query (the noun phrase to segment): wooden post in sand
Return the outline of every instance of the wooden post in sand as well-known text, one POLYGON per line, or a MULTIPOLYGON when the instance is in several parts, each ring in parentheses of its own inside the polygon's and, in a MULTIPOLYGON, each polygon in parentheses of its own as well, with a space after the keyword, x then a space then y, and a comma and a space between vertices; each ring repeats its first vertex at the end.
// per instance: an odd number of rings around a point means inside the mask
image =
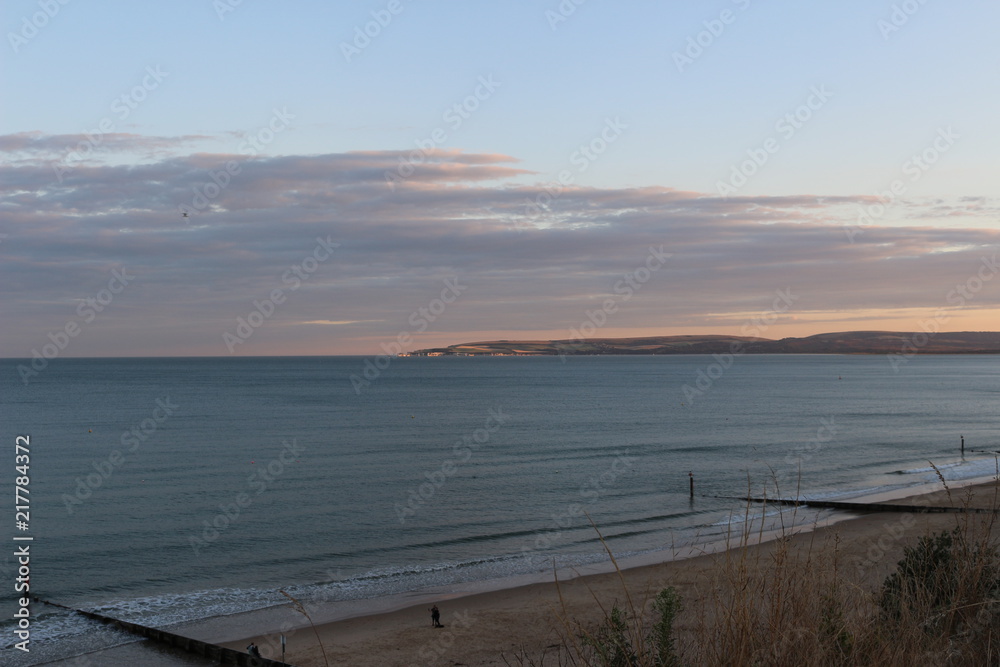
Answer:
POLYGON ((690 494, 690 498, 693 499, 694 497, 694 487, 693 472, 689 472, 689 480, 690 494))

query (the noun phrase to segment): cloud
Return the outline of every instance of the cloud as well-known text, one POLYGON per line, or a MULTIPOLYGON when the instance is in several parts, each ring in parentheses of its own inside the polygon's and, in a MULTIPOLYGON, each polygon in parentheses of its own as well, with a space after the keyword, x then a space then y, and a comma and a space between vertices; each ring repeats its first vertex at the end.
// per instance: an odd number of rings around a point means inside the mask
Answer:
POLYGON ((5 154, 9 158, 21 155, 66 156, 74 152, 81 153, 95 151, 107 153, 146 153, 154 150, 179 147, 199 141, 210 139, 208 135, 186 135, 178 137, 164 137, 150 136, 128 133, 86 133, 55 135, 48 135, 38 132, 23 132, 0 136, 0 154, 5 154))
MULTIPOLYGON (((776 289, 790 288, 800 296, 794 308, 803 314, 862 311, 944 307, 947 293, 997 251, 1000 232, 983 227, 935 227, 934 219, 957 217, 974 222, 995 214, 996 203, 984 198, 899 202, 906 219, 891 226, 868 225, 852 241, 845 232, 869 197, 812 195, 727 198, 663 187, 599 188, 522 183, 530 173, 507 155, 433 151, 417 163, 409 150, 273 157, 200 153, 166 156, 141 163, 79 165, 58 182, 49 163, 7 162, 0 167, 0 247, 3 299, 10 305, 2 355, 23 356, 45 341, 46 332, 72 318, 77 303, 99 291, 114 267, 125 266, 138 277, 91 326, 102 333, 74 341, 78 354, 226 353, 221 334, 282 282, 282 275, 309 256, 320 237, 341 244, 294 292, 268 322, 240 352, 298 350, 358 351, 351 341, 385 340, 411 328, 409 316, 441 293, 443 279, 456 275, 468 288, 428 332, 499 331, 563 330, 580 322, 585 311, 612 295, 615 283, 641 266, 652 245, 673 256, 615 315, 613 327, 662 329, 723 321, 726 315, 766 309, 776 289), (410 161, 411 176, 389 186, 385 175, 410 161)), ((65 144, 65 137, 21 134, 0 137, 0 151, 42 154, 65 144)), ((181 146, 185 140, 115 135, 123 154, 157 145, 181 146)), ((1000 289, 984 289, 965 308, 997 308, 1000 289)))

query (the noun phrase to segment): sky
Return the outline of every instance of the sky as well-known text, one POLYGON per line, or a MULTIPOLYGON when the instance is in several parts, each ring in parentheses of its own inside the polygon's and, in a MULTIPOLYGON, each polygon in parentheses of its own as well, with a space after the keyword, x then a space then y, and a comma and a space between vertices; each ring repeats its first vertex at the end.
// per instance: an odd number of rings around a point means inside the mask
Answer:
POLYGON ((60 0, 10 0, 0 8, 5 42, 0 48, 0 235, 0 357, 209 356, 377 354, 482 340, 747 333, 773 338, 852 330, 935 331, 1000 330, 998 245, 1000 64, 999 5, 979 0, 845 0, 835 3, 741 0, 695 2, 515 1, 510 2, 179 0, 169 3, 60 0))

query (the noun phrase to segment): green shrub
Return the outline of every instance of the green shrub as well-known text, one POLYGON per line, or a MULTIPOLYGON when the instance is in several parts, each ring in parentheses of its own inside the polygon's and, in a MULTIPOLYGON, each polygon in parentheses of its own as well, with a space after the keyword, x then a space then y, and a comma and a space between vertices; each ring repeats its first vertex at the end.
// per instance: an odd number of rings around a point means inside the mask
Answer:
POLYGON ((637 667, 641 665, 649 665, 657 667, 677 667, 680 663, 676 654, 673 623, 682 606, 680 598, 673 586, 659 592, 652 602, 654 618, 650 631, 643 637, 638 635, 638 628, 630 624, 625 612, 615 604, 601 626, 594 633, 587 633, 582 636, 583 645, 591 649, 593 661, 602 667, 637 667))
POLYGON ((675 649, 675 638, 673 632, 673 624, 676 617, 682 608, 680 597, 672 586, 661 591, 653 601, 652 606, 656 619, 649 637, 649 642, 655 655, 655 664, 659 667, 675 667, 680 664, 675 649))
POLYGON ((613 605, 610 616, 605 618, 604 624, 593 634, 584 635, 582 639, 584 644, 592 649, 599 664, 603 667, 635 667, 639 664, 637 652, 629 635, 629 629, 624 613, 618 606, 613 605))
POLYGON ((885 579, 879 597, 879 604, 884 617, 896 621, 907 619, 920 622, 927 631, 954 630, 984 605, 992 604, 1000 590, 1000 566, 995 548, 984 544, 970 545, 959 530, 921 537, 916 547, 905 547, 903 559, 898 562, 896 571, 885 579))

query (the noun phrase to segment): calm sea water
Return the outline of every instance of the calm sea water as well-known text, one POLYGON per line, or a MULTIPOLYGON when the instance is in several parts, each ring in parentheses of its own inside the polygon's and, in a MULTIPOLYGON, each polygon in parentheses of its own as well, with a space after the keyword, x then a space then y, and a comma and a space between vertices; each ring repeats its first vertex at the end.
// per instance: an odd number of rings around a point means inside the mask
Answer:
MULTIPOLYGON (((733 496, 779 484, 784 495, 847 496, 927 482, 935 476, 930 460, 952 479, 991 475, 996 465, 992 454, 968 452, 964 461, 957 456, 961 435, 968 450, 1000 450, 996 411, 1000 390, 1000 358, 992 356, 919 356, 895 373, 884 356, 746 356, 723 370, 711 356, 668 357, 410 358, 396 358, 359 392, 349 378, 364 373, 363 357, 241 359, 58 359, 25 386, 12 360, 2 360, 3 492, 14 498, 14 436, 30 434, 31 530, 15 530, 13 502, 8 504, 8 535, 32 535, 31 594, 160 627, 280 604, 282 588, 305 600, 359 600, 549 569, 552 563, 583 564, 605 558, 585 510, 618 554, 640 554, 724 534, 739 503, 709 496, 733 496), (688 499, 688 471, 695 474, 698 498, 688 499)), ((4 664, 40 664, 132 640, 60 611, 35 604, 30 655, 15 650, 12 620, 2 622, 4 664)), ((0 563, 0 574, 12 587, 17 568, 10 540, 0 563)), ((16 609, 10 595, 4 596, 3 619, 10 619, 16 609)))

